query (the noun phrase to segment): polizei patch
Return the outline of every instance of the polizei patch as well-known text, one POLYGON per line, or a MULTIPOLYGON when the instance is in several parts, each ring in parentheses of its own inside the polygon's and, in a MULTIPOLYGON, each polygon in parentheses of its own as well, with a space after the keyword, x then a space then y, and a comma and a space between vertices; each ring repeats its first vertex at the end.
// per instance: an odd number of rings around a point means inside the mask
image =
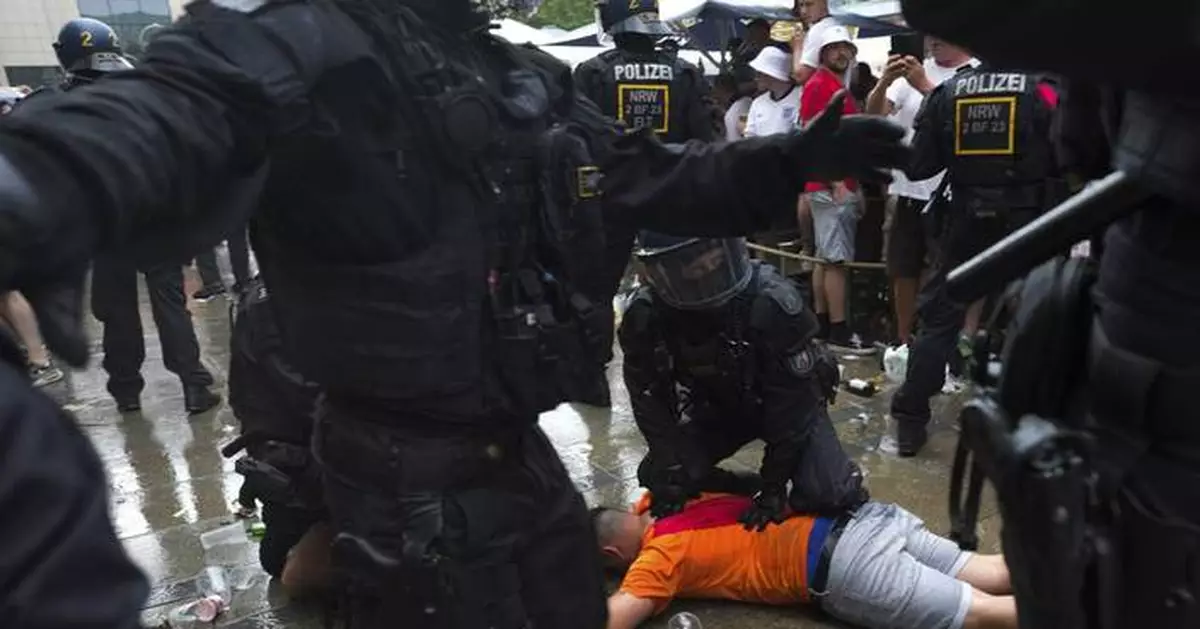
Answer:
POLYGON ((966 98, 955 100, 955 155, 966 156, 999 156, 1015 154, 1015 132, 1017 96, 1004 97, 986 97, 966 98))
POLYGON ((613 65, 614 78, 617 83, 638 81, 671 83, 674 79, 674 69, 671 65, 654 63, 631 63, 613 65))

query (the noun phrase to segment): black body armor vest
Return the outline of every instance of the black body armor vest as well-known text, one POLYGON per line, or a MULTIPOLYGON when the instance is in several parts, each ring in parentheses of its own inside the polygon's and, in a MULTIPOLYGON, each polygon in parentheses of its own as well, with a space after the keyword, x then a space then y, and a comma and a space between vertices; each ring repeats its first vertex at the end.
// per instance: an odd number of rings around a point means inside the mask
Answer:
POLYGON ((400 41, 391 41, 403 59, 373 67, 350 67, 316 85, 314 100, 328 103, 327 116, 278 152, 257 223, 251 231, 273 299, 280 305, 282 331, 301 371, 327 389, 331 403, 342 397, 411 414, 472 422, 501 417, 531 418, 567 399, 575 372, 596 360, 599 315, 611 316, 607 306, 596 308, 572 279, 590 263, 586 252, 603 249, 603 232, 594 228, 594 183, 583 127, 572 122, 569 71, 541 53, 520 49, 481 32, 447 34, 409 15, 400 41), (378 102, 344 93, 367 80, 392 86, 378 102), (321 215, 320 234, 300 215, 321 215))
POLYGON ((598 93, 589 95, 605 114, 632 128, 650 128, 665 142, 684 142, 697 136, 696 130, 689 128, 687 105, 697 98, 694 81, 703 79, 699 69, 673 55, 661 52, 637 53, 617 48, 603 53, 586 63, 594 66, 601 78, 598 93))
POLYGON ((950 110, 939 112, 944 123, 946 154, 950 157, 948 166, 956 203, 970 210, 1019 209, 1043 208, 1048 204, 1046 180, 1056 171, 1052 142, 1050 136, 1051 110, 1040 93, 1037 77, 1026 73, 995 71, 981 67, 961 71, 945 83, 948 98, 939 102, 950 110))

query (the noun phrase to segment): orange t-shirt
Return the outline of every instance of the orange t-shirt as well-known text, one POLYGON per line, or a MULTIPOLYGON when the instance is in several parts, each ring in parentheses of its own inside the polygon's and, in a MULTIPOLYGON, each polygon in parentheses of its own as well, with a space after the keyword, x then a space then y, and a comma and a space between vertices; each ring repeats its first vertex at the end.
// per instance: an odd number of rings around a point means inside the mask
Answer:
MULTIPOLYGON (((655 614, 666 608, 672 598, 709 598, 782 605, 809 601, 808 581, 809 545, 816 518, 809 516, 792 516, 780 525, 772 525, 762 532, 748 531, 737 521, 723 525, 719 516, 705 518, 703 512, 705 502, 741 500, 748 506, 748 499, 733 497, 727 494, 703 494, 699 498, 688 503, 680 517, 694 511, 702 514, 689 525, 666 526, 672 518, 666 518, 649 527, 644 537, 641 550, 622 581, 620 591, 641 598, 655 601, 655 614), (664 529, 655 531, 661 523, 664 529)), ((649 507, 649 494, 645 494, 634 509, 634 513, 645 513, 649 507)), ((821 543, 825 535, 822 527, 821 543)))

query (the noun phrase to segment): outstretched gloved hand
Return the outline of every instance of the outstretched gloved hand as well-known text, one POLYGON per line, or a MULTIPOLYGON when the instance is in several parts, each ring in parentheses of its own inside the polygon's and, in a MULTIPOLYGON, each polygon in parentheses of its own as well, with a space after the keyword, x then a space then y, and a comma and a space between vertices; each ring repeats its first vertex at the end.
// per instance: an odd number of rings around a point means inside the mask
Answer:
POLYGON ((683 511, 688 501, 700 495, 688 478, 682 466, 676 465, 666 470, 660 483, 656 483, 651 489, 651 501, 650 512, 653 517, 660 518, 676 514, 683 511))
POLYGON ((905 130, 881 117, 855 115, 843 116, 844 101, 847 96, 844 90, 836 95, 822 113, 796 136, 791 148, 791 154, 801 168, 801 176, 808 181, 832 181, 851 178, 867 182, 883 183, 891 181, 891 169, 905 167, 910 160, 910 149, 903 144, 905 130))
POLYGON ((756 496, 750 508, 745 511, 739 520, 748 531, 762 532, 772 523, 778 524, 783 522, 786 516, 787 500, 786 487, 774 486, 768 486, 756 496))

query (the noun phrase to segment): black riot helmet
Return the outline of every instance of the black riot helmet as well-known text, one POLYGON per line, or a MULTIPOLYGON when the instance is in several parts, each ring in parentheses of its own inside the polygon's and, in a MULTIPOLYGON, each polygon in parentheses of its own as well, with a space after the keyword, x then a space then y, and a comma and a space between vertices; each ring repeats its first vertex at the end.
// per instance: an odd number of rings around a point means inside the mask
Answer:
POLYGON ((63 69, 72 74, 99 74, 129 69, 133 66, 123 55, 116 32, 104 22, 90 18, 77 18, 69 21, 61 28, 53 47, 63 69))
POLYGON ((596 3, 597 19, 603 33, 608 35, 635 34, 655 36, 671 35, 673 31, 659 20, 659 4, 657 0, 598 0, 596 3))
POLYGON ((722 306, 747 287, 752 277, 752 268, 745 240, 740 238, 711 238, 679 237, 649 232, 641 232, 634 254, 642 266, 646 281, 653 287, 658 297, 671 307, 682 309, 704 309, 722 306))

